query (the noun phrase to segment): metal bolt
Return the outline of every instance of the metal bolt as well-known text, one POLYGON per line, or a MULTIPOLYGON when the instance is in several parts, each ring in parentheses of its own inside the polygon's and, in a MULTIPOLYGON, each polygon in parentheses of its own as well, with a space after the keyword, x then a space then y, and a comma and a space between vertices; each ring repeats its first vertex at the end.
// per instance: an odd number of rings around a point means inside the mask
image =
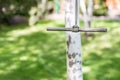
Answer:
POLYGON ((74 25, 72 31, 73 32, 79 32, 79 26, 78 25, 74 25))

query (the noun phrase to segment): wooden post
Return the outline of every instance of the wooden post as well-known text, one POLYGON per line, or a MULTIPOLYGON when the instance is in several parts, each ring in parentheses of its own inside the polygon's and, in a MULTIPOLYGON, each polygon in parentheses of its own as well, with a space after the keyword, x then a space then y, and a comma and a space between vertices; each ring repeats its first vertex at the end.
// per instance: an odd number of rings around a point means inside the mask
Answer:
MULTIPOLYGON (((80 0, 80 6, 83 13, 84 18, 84 22, 85 26, 84 24, 85 28, 91 28, 91 23, 93 10, 93 0, 87 0, 88 2, 88 6, 87 8, 84 0, 80 0)), ((89 32, 84 33, 87 35, 85 36, 88 36, 92 34, 89 32)))
MULTIPOLYGON (((67 55, 66 53, 67 57, 67 75, 68 79, 66 80, 83 80, 82 69, 82 64, 81 49, 81 41, 80 32, 66 32, 67 42, 66 40, 67 44, 67 55)), ((79 27, 79 0, 66 0, 66 16, 65 14, 66 18, 65 17, 66 24, 66 28, 73 28, 74 25, 78 25, 79 27), (77 8, 74 7, 77 6, 77 8), (77 13, 76 11, 77 9, 77 13)))
POLYGON ((65 13, 66 13, 65 17, 65 21, 66 23, 65 28, 47 28, 48 31, 67 31, 66 34, 66 40, 67 48, 66 52, 67 62, 67 80, 83 80, 82 66, 82 62, 81 47, 81 39, 80 32, 105 32, 108 30, 105 28, 87 28, 89 29, 83 28, 84 29, 80 28, 79 27, 79 1, 81 0, 66 0, 66 9, 65 13))

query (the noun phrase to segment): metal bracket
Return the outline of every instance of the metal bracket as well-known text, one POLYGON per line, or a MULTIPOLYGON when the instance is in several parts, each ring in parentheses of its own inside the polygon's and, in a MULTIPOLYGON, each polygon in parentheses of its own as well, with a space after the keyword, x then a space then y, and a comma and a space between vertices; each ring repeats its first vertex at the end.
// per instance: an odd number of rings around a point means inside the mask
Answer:
POLYGON ((74 25, 72 31, 73 32, 79 32, 79 26, 78 25, 74 25))
POLYGON ((105 28, 79 28, 79 26, 78 25, 74 25, 73 28, 47 28, 47 31, 66 31, 79 32, 107 32, 107 29, 105 28))

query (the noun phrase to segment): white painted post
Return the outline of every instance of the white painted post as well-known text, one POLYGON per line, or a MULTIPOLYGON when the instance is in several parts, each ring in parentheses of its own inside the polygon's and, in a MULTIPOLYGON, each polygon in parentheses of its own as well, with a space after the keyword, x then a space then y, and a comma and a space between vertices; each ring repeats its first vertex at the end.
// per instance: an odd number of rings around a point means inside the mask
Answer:
MULTIPOLYGON (((66 40, 67 44, 67 55, 66 53, 67 57, 67 72, 68 80, 83 80, 82 67, 82 62, 81 47, 81 41, 80 32, 66 32, 67 42, 66 40)), ((78 25, 79 27, 79 0, 66 0, 66 19, 65 17, 66 23, 66 28, 73 28, 74 25, 78 25), (77 6, 77 8, 74 7, 77 6)))
MULTIPOLYGON (((85 0, 80 0, 80 6, 83 13, 84 18, 84 22, 85 26, 84 24, 85 28, 91 28, 91 23, 93 10, 93 0, 87 0, 88 2, 88 7, 86 7, 85 0)), ((89 32, 84 33, 87 35, 85 36, 88 36, 92 34, 89 32)))
POLYGON ((104 28, 93 28, 85 29, 79 28, 79 1, 81 0, 66 0, 66 13, 65 11, 66 15, 65 16, 66 28, 47 28, 48 31, 67 31, 66 34, 66 38, 67 48, 66 53, 67 51, 66 55, 67 59, 67 80, 83 80, 82 65, 82 61, 81 46, 81 40, 80 31, 85 32, 105 32, 108 30, 104 28))

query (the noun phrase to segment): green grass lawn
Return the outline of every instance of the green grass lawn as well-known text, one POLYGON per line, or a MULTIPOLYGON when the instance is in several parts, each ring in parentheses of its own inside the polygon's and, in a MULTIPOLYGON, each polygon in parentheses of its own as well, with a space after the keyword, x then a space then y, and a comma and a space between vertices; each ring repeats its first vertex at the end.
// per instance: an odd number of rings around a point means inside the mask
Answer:
MULTIPOLYGON (((48 27, 64 27, 64 21, 49 21, 45 20, 47 21, 41 21, 34 26, 36 27, 28 27, 27 25, 17 26, 9 26, 11 27, 1 26, 0 29, 0 80, 66 80, 66 49, 65 36, 65 32, 50 32, 46 31, 47 26, 48 27)), ((101 28, 105 27, 109 30, 108 31, 107 33, 93 33, 93 37, 86 38, 82 32, 82 49, 84 80, 119 80, 120 78, 120 21, 113 21, 109 20, 103 21, 97 20, 99 21, 94 21, 92 22, 92 26, 97 27, 101 27, 101 28)), ((82 21, 81 24, 83 25, 82 21)))

